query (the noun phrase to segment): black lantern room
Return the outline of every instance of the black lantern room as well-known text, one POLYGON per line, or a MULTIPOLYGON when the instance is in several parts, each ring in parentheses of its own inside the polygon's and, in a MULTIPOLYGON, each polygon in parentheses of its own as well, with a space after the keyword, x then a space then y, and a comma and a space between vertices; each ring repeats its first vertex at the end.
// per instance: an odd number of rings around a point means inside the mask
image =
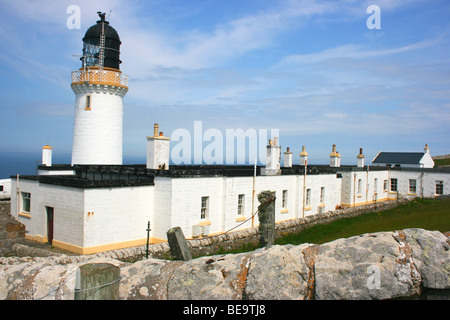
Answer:
POLYGON ((109 22, 105 21, 105 13, 98 12, 100 19, 96 24, 92 26, 87 30, 83 39, 83 56, 81 59, 83 63, 82 67, 105 67, 120 70, 120 48, 121 42, 118 34, 115 29, 110 26, 109 22), (103 64, 101 63, 102 53, 102 45, 103 47, 103 64), (102 43, 102 35, 104 35, 104 43, 102 43))

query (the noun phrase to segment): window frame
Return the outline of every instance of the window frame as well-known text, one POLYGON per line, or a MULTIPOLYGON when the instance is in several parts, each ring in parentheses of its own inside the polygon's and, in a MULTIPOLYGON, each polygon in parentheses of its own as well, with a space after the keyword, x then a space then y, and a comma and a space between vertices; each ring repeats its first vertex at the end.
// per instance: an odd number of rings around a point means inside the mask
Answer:
POLYGON ((31 213, 31 193, 27 192, 21 192, 21 200, 22 198, 21 205, 21 210, 19 211, 29 214, 31 213))
POLYGON ((209 196, 202 196, 201 199, 201 212, 200 219, 203 220, 207 220, 209 217, 209 196), (204 199, 205 201, 205 206, 204 203, 204 199))
POLYGON ((311 188, 307 188, 306 190, 306 194, 305 205, 307 206, 311 206, 311 188))
POLYGON ((417 192, 417 180, 415 179, 409 179, 409 188, 408 186, 409 193, 416 194, 417 192), (413 181, 413 185, 412 183, 413 181))
POLYGON ((390 191, 393 192, 398 192, 398 179, 396 178, 391 178, 390 181, 390 191))
POLYGON ((288 190, 282 190, 282 208, 285 209, 287 208, 288 194, 288 190))
POLYGON ((444 193, 444 181, 442 180, 435 180, 435 194, 438 195, 443 195, 444 193))
POLYGON ((240 216, 244 216, 245 200, 245 194, 238 194, 238 202, 237 215, 240 216))
POLYGON ((88 94, 86 95, 85 106, 85 110, 91 110, 92 102, 92 94, 88 94))

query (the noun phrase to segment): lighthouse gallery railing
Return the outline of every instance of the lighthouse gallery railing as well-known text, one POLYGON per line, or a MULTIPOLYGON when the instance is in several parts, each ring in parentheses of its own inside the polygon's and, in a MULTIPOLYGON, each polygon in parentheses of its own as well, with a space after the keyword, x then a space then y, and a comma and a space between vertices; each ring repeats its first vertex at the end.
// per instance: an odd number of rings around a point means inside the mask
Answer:
POLYGON ((128 87, 129 77, 126 75, 120 72, 110 70, 90 69, 85 70, 81 70, 73 71, 71 75, 72 80, 72 84, 84 83, 88 82, 94 84, 102 84, 119 86, 128 87))

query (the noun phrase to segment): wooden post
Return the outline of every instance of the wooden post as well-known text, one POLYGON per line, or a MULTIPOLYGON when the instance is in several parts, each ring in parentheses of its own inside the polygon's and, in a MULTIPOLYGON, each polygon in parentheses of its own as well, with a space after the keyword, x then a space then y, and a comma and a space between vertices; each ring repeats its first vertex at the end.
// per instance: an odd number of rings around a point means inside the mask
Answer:
POLYGON ((75 294, 75 300, 119 300, 120 268, 111 264, 105 263, 94 263, 90 264, 81 265, 77 271, 75 294))

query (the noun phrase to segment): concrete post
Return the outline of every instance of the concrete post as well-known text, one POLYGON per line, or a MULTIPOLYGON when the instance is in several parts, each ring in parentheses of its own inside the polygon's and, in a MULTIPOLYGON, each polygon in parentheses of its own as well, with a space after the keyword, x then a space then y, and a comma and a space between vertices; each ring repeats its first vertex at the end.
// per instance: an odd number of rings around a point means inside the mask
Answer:
POLYGON ((258 199, 261 204, 259 205, 258 210, 260 241, 261 247, 269 247, 274 244, 275 234, 275 205, 276 193, 271 191, 264 191, 258 194, 258 199))
POLYGON ((111 264, 105 263, 94 263, 90 264, 87 264, 80 266, 77 272, 75 295, 75 300, 119 300, 120 268, 111 264))
POLYGON ((176 260, 180 260, 187 261, 192 259, 191 251, 182 231, 180 227, 175 227, 168 230, 167 233, 168 242, 170 247, 170 251, 176 260))

